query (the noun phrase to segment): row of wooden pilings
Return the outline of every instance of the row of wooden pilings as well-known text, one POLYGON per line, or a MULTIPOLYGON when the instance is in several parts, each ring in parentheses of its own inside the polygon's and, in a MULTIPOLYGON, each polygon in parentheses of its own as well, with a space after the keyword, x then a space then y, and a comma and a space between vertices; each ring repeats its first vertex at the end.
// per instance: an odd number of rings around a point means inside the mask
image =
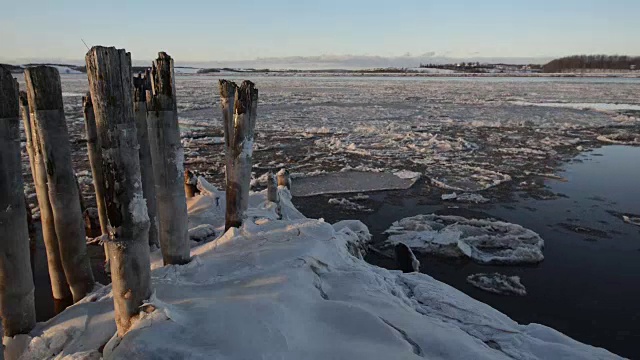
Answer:
MULTIPOLYGON (((131 55, 122 49, 96 46, 85 55, 90 92, 83 99, 88 152, 93 178, 102 236, 111 273, 116 323, 119 337, 125 334, 140 311, 140 305, 151 295, 149 251, 159 246, 165 265, 180 265, 190 262, 186 198, 193 196, 196 183, 193 173, 184 170, 184 154, 180 139, 173 60, 163 51, 145 74, 132 78, 131 55)), ((21 110, 30 165, 41 215, 42 228, 54 301, 66 305, 79 301, 94 289, 95 284, 87 252, 80 198, 72 163, 69 136, 63 107, 60 75, 54 67, 38 66, 25 69, 26 92, 19 92, 17 82, 6 69, 0 67, 0 195, 0 300, 4 334, 8 337, 28 333, 35 326, 34 287, 29 251, 29 238, 21 167, 19 118, 21 110)), ((224 131, 226 175, 226 228, 241 226, 248 205, 252 160, 252 150, 259 92, 251 81, 245 81, 239 86, 230 81, 220 80, 219 85, 224 131)), ((289 175, 281 172, 278 181, 272 173, 268 178, 268 200, 278 202, 277 183, 290 187, 289 175)))

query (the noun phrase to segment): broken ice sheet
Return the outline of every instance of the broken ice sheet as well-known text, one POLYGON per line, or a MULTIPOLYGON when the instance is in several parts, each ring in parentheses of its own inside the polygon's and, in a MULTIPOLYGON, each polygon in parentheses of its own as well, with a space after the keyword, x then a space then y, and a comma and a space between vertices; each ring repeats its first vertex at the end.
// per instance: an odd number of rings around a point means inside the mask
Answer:
POLYGON ((520 276, 508 276, 498 273, 479 273, 470 275, 465 280, 474 286, 485 291, 503 295, 511 295, 526 296, 526 289, 520 281, 520 276))
POLYGON ((374 210, 363 205, 356 203, 345 198, 332 198, 328 200, 328 204, 337 206, 345 210, 351 211, 372 212, 374 210))
POLYGON ((456 201, 464 203, 473 203, 477 204, 490 202, 491 200, 479 194, 473 193, 463 193, 459 195, 455 192, 450 194, 442 194, 441 199, 445 201, 456 201))
POLYGON ((386 243, 392 245, 401 241, 416 251, 444 257, 468 257, 479 264, 514 264, 537 263, 544 259, 542 251, 544 244, 543 239, 536 233, 519 225, 490 219, 469 219, 457 216, 428 214, 410 217, 394 222, 390 228, 384 232, 389 235, 386 243))
POLYGON ((435 186, 448 190, 464 192, 473 192, 485 190, 511 180, 511 176, 506 174, 474 166, 461 165, 457 166, 447 166, 444 168, 430 168, 428 175, 431 175, 431 183, 435 186))
POLYGON ((631 216, 623 215, 623 220, 628 223, 635 225, 640 226, 640 216, 631 216))
POLYGON ((323 194, 335 194, 365 192, 387 190, 407 189, 414 185, 418 178, 403 178, 390 173, 381 173, 349 171, 323 174, 315 176, 301 178, 297 180, 295 185, 292 189, 292 195, 298 197, 312 196, 323 194))

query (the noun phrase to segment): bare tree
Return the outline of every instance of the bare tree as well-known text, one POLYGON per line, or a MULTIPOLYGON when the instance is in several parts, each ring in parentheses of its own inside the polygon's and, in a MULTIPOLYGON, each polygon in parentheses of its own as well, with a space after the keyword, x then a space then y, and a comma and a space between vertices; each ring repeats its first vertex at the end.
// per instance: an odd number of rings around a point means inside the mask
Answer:
POLYGON ((123 49, 95 46, 86 55, 87 72, 99 139, 102 149, 102 167, 105 184, 104 199, 110 226, 109 236, 106 242, 109 250, 116 322, 119 336, 123 336, 128 330, 139 313, 139 306, 151 295, 149 248, 148 241, 149 219, 142 189, 137 134, 133 110, 131 60, 130 54, 123 49))

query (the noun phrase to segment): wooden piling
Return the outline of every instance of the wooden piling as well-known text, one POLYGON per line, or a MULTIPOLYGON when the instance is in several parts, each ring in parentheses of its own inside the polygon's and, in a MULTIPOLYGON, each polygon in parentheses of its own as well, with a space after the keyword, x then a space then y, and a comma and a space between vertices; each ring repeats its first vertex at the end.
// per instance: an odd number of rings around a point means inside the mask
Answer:
MULTIPOLYGON (((88 156, 90 164, 98 213, 98 217, 102 236, 108 236, 109 230, 109 225, 104 196, 105 188, 104 177, 102 171, 102 156, 100 143, 98 137, 94 111, 90 93, 89 92, 82 98, 88 156)), ((106 272, 110 273, 110 266, 108 248, 104 243, 105 259, 104 267, 106 272)))
MULTIPOLYGON (((29 159, 30 169, 33 177, 35 173, 34 167, 33 146, 31 138, 31 128, 27 96, 24 91, 19 91, 19 98, 20 112, 22 117, 25 135, 25 146, 29 159)), ((32 273, 35 273, 36 231, 35 225, 33 219, 32 213, 25 195, 25 206, 27 218, 29 239, 30 257, 32 273)))
POLYGON ((60 252, 60 256, 66 279, 72 293, 74 302, 81 300, 85 295, 93 290, 94 282, 86 247, 86 241, 83 217, 77 184, 72 164, 69 136, 63 108, 61 84, 57 68, 46 66, 37 66, 25 70, 25 78, 31 117, 37 132, 46 170, 49 195, 60 252))
POLYGON ((257 114, 258 92, 253 83, 249 81, 244 81, 239 88, 233 83, 221 79, 219 83, 225 135, 226 185, 226 202, 225 229, 241 226, 248 203, 251 174, 255 121, 257 114), (230 112, 231 100, 233 100, 233 117, 230 112), (233 90, 235 95, 230 95, 233 90))
POLYGON ((200 192, 197 187, 197 178, 193 172, 187 169, 185 169, 184 174, 184 186, 185 190, 186 198, 192 198, 197 194, 200 192))
POLYGON ((267 176, 267 200, 271 202, 278 203, 279 199, 277 189, 278 188, 277 184, 277 180, 275 176, 272 172, 269 172, 267 176))
POLYGON ((59 242, 56 234, 54 218, 49 196, 44 157, 42 151, 42 147, 39 140, 38 132, 30 113, 27 94, 24 92, 20 92, 20 104, 22 109, 22 113, 27 149, 30 159, 33 180, 37 199, 40 211, 40 217, 42 233, 47 259, 47 263, 53 299, 56 305, 56 309, 63 309, 72 304, 73 300, 65 275, 60 254, 59 242))
POLYGON ((289 190, 291 190, 291 179, 289 171, 285 169, 281 169, 277 174, 277 177, 278 187, 283 186, 287 188, 289 190))
POLYGON ((24 197, 24 188, 22 175, 20 137, 19 128, 18 84, 9 71, 0 65, 0 195, 0 233, 2 237, 0 241, 0 312, 4 336, 12 337, 19 334, 26 334, 35 327, 34 285, 30 262, 28 229, 24 197))
POLYGON ((152 67, 151 74, 151 91, 147 91, 147 123, 158 206, 159 230, 159 238, 164 264, 184 264, 190 262, 190 251, 188 237, 187 209, 185 200, 184 177, 184 151, 181 143, 177 112, 173 59, 164 52, 160 52, 152 67))
POLYGON ((140 147, 139 152, 141 177, 143 192, 147 205, 148 215, 150 219, 149 237, 148 239, 150 247, 155 248, 159 248, 159 225, 157 211, 157 199, 149 139, 147 121, 146 92, 151 89, 149 75, 142 76, 139 74, 133 81, 134 91, 133 95, 134 101, 134 115, 136 124, 138 143, 140 147))
POLYGON ((131 62, 130 54, 123 49, 97 46, 89 50, 86 56, 87 73, 96 122, 98 136, 101 146, 103 175, 105 182, 104 198, 110 226, 109 236, 106 242, 109 250, 116 322, 119 337, 127 332, 138 315, 142 302, 151 296, 149 247, 148 243, 149 219, 143 194, 136 127, 133 108, 131 62))

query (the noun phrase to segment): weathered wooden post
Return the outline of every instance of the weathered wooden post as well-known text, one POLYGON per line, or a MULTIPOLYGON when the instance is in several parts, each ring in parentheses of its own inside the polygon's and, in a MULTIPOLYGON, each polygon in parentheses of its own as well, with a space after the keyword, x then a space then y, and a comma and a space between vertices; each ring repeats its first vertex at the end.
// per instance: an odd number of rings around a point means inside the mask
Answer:
MULTIPOLYGON (((109 226, 104 197, 105 185, 102 170, 102 157, 101 148, 98 137, 94 111, 90 93, 88 93, 82 98, 88 154, 92 175, 95 195, 101 232, 102 236, 107 236, 109 231, 109 226)), ((105 243, 104 247, 105 255, 105 270, 108 274, 110 271, 108 248, 105 243)))
MULTIPOLYGON (((26 148, 29 157, 30 169, 33 177, 35 173, 33 151, 33 146, 31 138, 31 128, 27 96, 24 91, 20 91, 19 96, 20 114, 21 112, 25 132, 26 148)), ((26 198, 26 193, 25 196, 25 205, 28 227, 30 250, 30 257, 32 273, 35 272, 36 233, 36 229, 33 220, 32 213, 26 198)))
POLYGON ((249 81, 244 81, 239 88, 233 83, 221 79, 219 83, 225 135, 226 185, 226 202, 225 229, 241 226, 248 203, 250 185, 255 122, 257 114, 258 92, 253 83, 249 81), (230 113, 230 102, 233 98, 233 117, 230 113), (235 96, 231 95, 231 91, 235 91, 235 96))
POLYGON ((278 186, 277 184, 277 180, 274 174, 270 171, 267 176, 267 200, 271 202, 278 203, 279 199, 277 190, 278 186))
POLYGON ((104 199, 110 226, 109 236, 106 242, 109 250, 116 322, 119 336, 123 336, 128 330, 139 313, 142 302, 151 296, 149 248, 148 241, 149 219, 142 189, 137 134, 133 108, 131 62, 130 54, 123 49, 95 46, 86 55, 87 72, 99 139, 102 149, 102 166, 105 183, 104 199))
POLYGON ((193 172, 187 169, 184 172, 184 186, 185 190, 186 198, 193 198, 197 193, 198 195, 199 191, 197 188, 197 178, 193 172))
POLYGON ((45 163, 37 129, 30 115, 27 94, 24 92, 20 92, 20 101, 22 112, 27 147, 32 167, 32 175, 37 199, 40 211, 40 217, 43 240, 45 246, 49 276, 51 284, 52 294, 56 308, 61 310, 73 303, 73 298, 66 279, 60 255, 60 251, 58 238, 56 234, 54 218, 49 196, 45 163))
POLYGON ((69 137, 63 107, 60 77, 57 68, 46 66, 37 66, 25 70, 25 78, 31 117, 37 132, 46 170, 49 195, 64 273, 75 303, 93 290, 94 282, 86 247, 86 241, 83 217, 75 175, 72 165, 69 137))
POLYGON ((289 190, 291 190, 291 179, 289 171, 283 168, 277 174, 278 187, 279 186, 283 186, 287 188, 289 190))
POLYGON ((143 192, 147 205, 148 215, 150 219, 149 238, 149 245, 154 248, 159 247, 159 226, 157 212, 157 203, 153 169, 147 124, 146 91, 151 90, 150 80, 147 76, 143 77, 139 75, 133 79, 134 91, 133 95, 134 99, 134 115, 136 124, 138 143, 140 147, 139 151, 141 176, 143 192))
POLYGON ((181 143, 177 112, 173 59, 164 52, 160 52, 151 70, 151 91, 147 91, 147 121, 157 200, 158 201, 159 233, 160 244, 163 258, 165 264, 184 264, 190 262, 190 251, 188 239, 187 209, 185 200, 184 179, 184 151, 181 143))
POLYGON ((7 69, 0 65, 0 195, 0 232, 1 236, 0 241, 0 311, 4 336, 11 337, 20 334, 27 334, 35 325, 34 286, 32 273, 30 265, 29 242, 22 175, 20 137, 19 130, 18 84, 7 69))

